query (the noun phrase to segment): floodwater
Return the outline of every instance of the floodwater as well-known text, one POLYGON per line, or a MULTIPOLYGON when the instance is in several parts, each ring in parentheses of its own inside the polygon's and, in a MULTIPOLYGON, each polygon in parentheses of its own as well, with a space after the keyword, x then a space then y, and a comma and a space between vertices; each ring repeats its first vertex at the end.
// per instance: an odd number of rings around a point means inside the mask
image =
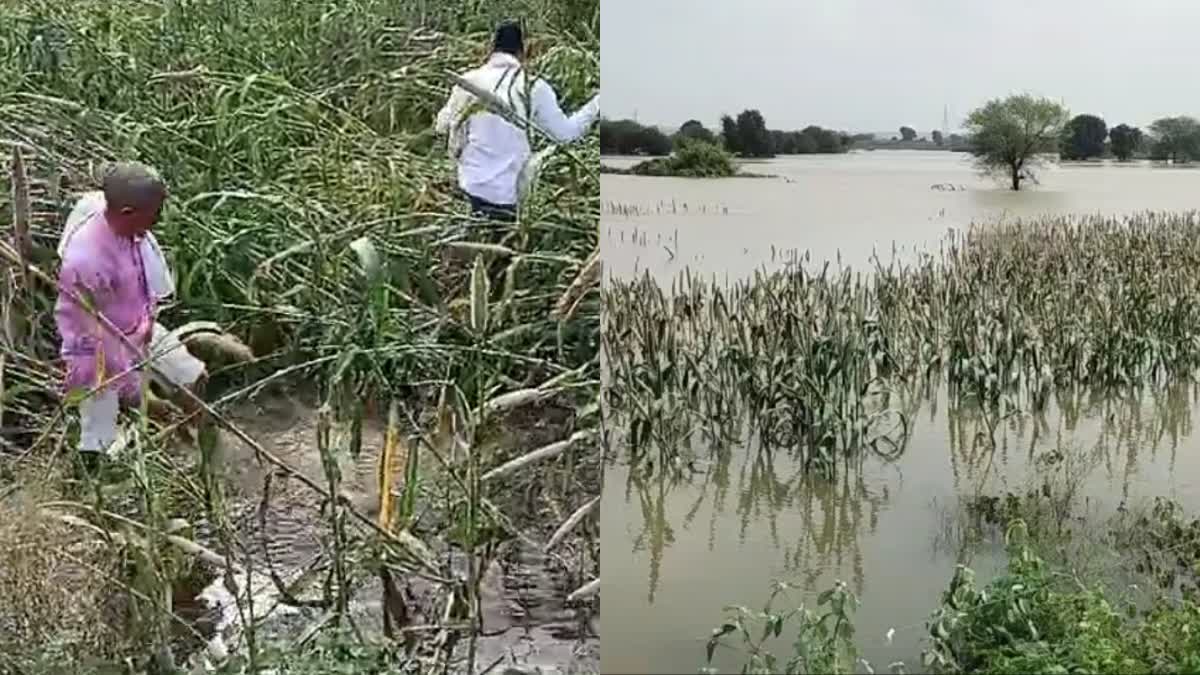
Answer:
MULTIPOLYGON (((807 249, 815 259, 834 259, 839 253, 854 266, 868 261, 875 248, 886 260, 894 244, 905 250, 936 246, 950 228, 961 228, 973 222, 992 222, 1050 214, 1083 213, 1126 214, 1145 210, 1188 211, 1200 208, 1200 169, 1153 166, 1148 163, 1063 164, 1037 173, 1040 184, 1015 193, 991 178, 980 177, 967 154, 929 151, 864 151, 843 155, 798 157, 745 164, 743 170, 778 177, 707 180, 603 175, 601 181, 603 241, 606 273, 624 276, 645 269, 665 281, 689 264, 696 270, 739 277, 771 263, 772 250, 807 249), (954 191, 930 189, 934 184, 955 186, 954 191)), ((638 160, 604 157, 603 163, 625 168, 638 160)))
MULTIPOLYGON (((814 603, 816 594, 842 579, 858 597, 856 644, 878 673, 897 660, 919 673, 927 620, 960 561, 972 565, 983 584, 1005 562, 999 544, 963 545, 964 504, 973 497, 1047 490, 1056 499, 1073 503, 1063 527, 1082 528, 1077 515, 1095 525, 1124 507, 1135 513, 1157 496, 1178 500, 1190 514, 1200 509, 1200 443, 1191 426, 1198 399, 1196 390, 1176 388, 1123 401, 1078 395, 1060 400, 1042 417, 1016 415, 995 423, 994 445, 986 443, 988 422, 977 413, 953 409, 943 394, 903 405, 913 427, 905 453, 894 463, 872 458, 831 482, 805 478, 786 452, 759 453, 752 443, 726 448, 692 447, 709 461, 694 476, 641 479, 617 459, 607 469, 602 504, 604 603, 602 669, 605 673, 693 673, 704 664, 705 641, 731 604, 760 609, 774 579, 796 583, 791 604, 814 603)), ((815 263, 838 255, 856 267, 866 261, 875 247, 888 255, 893 245, 933 247, 948 228, 1005 217, 1074 212, 1128 213, 1143 210, 1191 210, 1200 199, 1200 172, 1147 166, 1066 166, 1040 174, 1041 188, 1015 194, 978 177, 961 154, 880 151, 846 156, 792 159, 754 165, 747 169, 789 178, 697 181, 604 175, 602 184, 605 268, 617 276, 647 269, 665 283, 687 266, 695 273, 740 276, 772 263, 771 247, 810 249, 815 263), (966 191, 932 191, 933 183, 962 184, 966 191)), ((714 663, 722 672, 735 672, 743 661, 720 649, 714 663)), ((1124 563, 1099 552, 1099 568, 1117 570, 1124 563)), ((790 637, 773 645, 777 655, 790 656, 790 637)))

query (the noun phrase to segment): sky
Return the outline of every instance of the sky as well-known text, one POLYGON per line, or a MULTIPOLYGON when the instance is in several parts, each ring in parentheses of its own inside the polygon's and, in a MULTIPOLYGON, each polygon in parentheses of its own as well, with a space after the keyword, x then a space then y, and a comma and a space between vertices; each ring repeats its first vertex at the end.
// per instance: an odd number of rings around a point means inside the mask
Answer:
POLYGON ((799 129, 811 124, 853 132, 886 132, 907 124, 923 135, 942 127, 944 105, 949 107, 951 132, 960 128, 966 114, 989 99, 1015 93, 1030 93, 1060 100, 1073 113, 1099 114, 1111 127, 1121 123, 1144 127, 1161 116, 1200 115, 1200 2, 1193 0, 717 0, 601 0, 601 72, 604 95, 603 114, 609 120, 636 116, 643 123, 674 127, 693 117, 714 128, 722 113, 734 115, 746 108, 759 108, 771 129, 799 129))

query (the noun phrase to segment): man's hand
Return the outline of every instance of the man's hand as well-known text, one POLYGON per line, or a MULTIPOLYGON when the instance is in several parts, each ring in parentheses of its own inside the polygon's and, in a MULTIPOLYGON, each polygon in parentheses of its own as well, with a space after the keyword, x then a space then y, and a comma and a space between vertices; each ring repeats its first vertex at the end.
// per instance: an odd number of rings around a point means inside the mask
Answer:
POLYGON ((181 407, 186 415, 191 417, 190 425, 198 429, 207 419, 207 412, 204 406, 199 402, 204 400, 208 376, 206 371, 188 389, 199 401, 193 399, 185 394, 180 402, 181 407))
POLYGON ((180 409, 168 400, 159 397, 152 393, 148 393, 147 408, 147 412, 151 418, 161 424, 166 425, 171 424, 182 415, 180 409))
POLYGON ((192 432, 193 424, 179 424, 189 412, 169 400, 158 397, 154 393, 149 393, 148 410, 150 417, 164 427, 175 426, 174 433, 176 437, 187 445, 195 445, 196 439, 192 432))

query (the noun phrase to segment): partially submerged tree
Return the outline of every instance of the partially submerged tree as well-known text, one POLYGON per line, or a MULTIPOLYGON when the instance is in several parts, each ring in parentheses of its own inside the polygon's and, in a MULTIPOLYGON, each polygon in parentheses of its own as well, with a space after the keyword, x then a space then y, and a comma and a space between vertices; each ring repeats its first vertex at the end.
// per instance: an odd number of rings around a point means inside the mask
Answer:
POLYGON ((1068 110, 1053 100, 1026 95, 1015 95, 1004 99, 993 99, 971 113, 966 120, 966 127, 970 134, 971 151, 981 169, 989 173, 1003 173, 1009 179, 1012 191, 1019 190, 1022 181, 1033 176, 1032 171, 1038 161, 1038 153, 1053 152, 1068 118, 1068 110))
POLYGON ((1142 145, 1143 135, 1140 129, 1121 124, 1111 129, 1109 134, 1111 150, 1118 160, 1127 161, 1138 149, 1142 145))
POLYGON ((1065 128, 1062 140, 1061 154, 1064 159, 1077 160, 1082 160, 1103 155, 1105 150, 1105 141, 1108 136, 1108 130, 1105 121, 1096 115, 1082 114, 1072 118, 1065 128))

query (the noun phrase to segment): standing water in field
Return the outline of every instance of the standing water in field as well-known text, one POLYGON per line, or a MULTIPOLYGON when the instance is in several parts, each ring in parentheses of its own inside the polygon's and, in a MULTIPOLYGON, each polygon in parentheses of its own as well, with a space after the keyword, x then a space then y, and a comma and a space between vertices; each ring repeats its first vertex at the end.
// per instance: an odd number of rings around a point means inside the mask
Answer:
MULTIPOLYGON (((1189 209, 1191 172, 1138 166, 1062 167, 1038 189, 1011 194, 979 179, 957 154, 890 152, 772 162, 766 171, 795 179, 706 181, 608 176, 602 178, 605 279, 604 374, 611 435, 602 509, 607 615, 603 672, 693 672, 704 663, 705 644, 731 604, 759 609, 776 578, 795 585, 778 610, 808 604, 840 580, 860 599, 853 642, 878 673, 897 660, 920 672, 930 617, 960 562, 987 580, 1006 565, 1001 524, 1018 513, 1093 579, 1146 599, 1126 587, 1142 569, 1122 546, 1155 529, 1155 519, 1143 520, 1157 497, 1200 510, 1200 441, 1191 428, 1198 392, 1186 379, 1198 363, 1200 231, 1189 209), (796 259, 791 250, 811 252, 803 273, 752 276, 757 269, 780 270, 796 259), (840 254, 852 273, 822 266, 840 254), (890 266, 893 242, 908 267, 890 266), (1152 206, 1179 215, 1137 215, 1152 206), (967 186, 965 190, 930 190, 943 183, 967 186)), ((745 661, 731 650, 717 649, 712 664, 722 672, 736 672, 745 661)), ((794 635, 786 630, 772 649, 788 656, 794 635)))
MULTIPOLYGON (((818 262, 841 255, 856 267, 868 261, 874 248, 888 255, 893 243, 905 249, 936 246, 947 230, 976 222, 1009 221, 1049 214, 1128 214, 1147 211, 1186 211, 1200 206, 1194 195, 1200 172, 1194 169, 1153 166, 1147 163, 1084 165, 1067 163, 1043 176, 1042 185, 1013 192, 978 174, 968 154, 947 152, 889 151, 826 156, 795 156, 747 165, 746 170, 780 177, 707 180, 610 175, 602 176, 602 223, 606 274, 624 277, 644 269, 666 282, 687 266, 700 275, 743 276, 772 263, 772 249, 782 264, 785 250, 809 251, 818 262), (948 183, 965 188, 952 191, 932 190, 930 185, 948 183), (680 250, 674 251, 667 239, 680 232, 680 250), (645 243, 632 241, 635 230, 645 235, 645 243)), ((637 160, 604 157, 603 164, 624 168, 637 160)))

